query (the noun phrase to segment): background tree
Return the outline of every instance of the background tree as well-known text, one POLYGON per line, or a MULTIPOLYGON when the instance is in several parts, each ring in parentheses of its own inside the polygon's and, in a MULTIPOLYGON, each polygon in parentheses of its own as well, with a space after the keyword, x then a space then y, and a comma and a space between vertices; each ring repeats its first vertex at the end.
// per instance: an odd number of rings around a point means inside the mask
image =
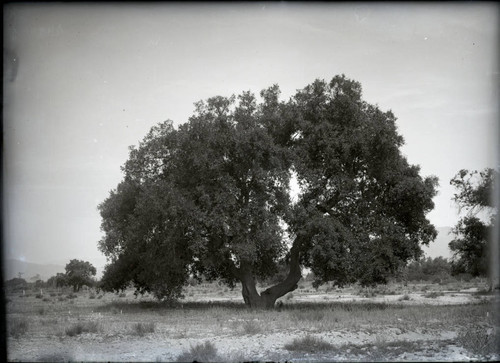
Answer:
POLYGON ((67 285, 72 286, 75 292, 80 290, 83 285, 91 286, 95 283, 91 277, 96 275, 96 270, 94 266, 88 262, 74 259, 67 264, 65 268, 66 272, 65 281, 64 281, 67 285))
POLYGON ((433 259, 434 258, 429 257, 420 259, 416 261, 412 261, 405 269, 404 274, 407 281, 426 281, 439 282, 450 277, 451 275, 451 266, 447 259, 440 256, 433 259))
POLYGON ((489 272, 490 240, 497 211, 493 203, 493 198, 495 191, 495 180, 498 176, 498 172, 491 168, 487 168, 480 172, 464 170, 460 170, 450 182, 457 190, 454 196, 454 200, 457 204, 461 212, 465 211, 465 216, 461 218, 453 230, 455 238, 449 243, 449 247, 453 254, 451 263, 452 269, 452 274, 468 273, 474 276, 487 276, 489 272))
POLYGON ((58 273, 54 276, 50 277, 47 281, 47 285, 53 287, 57 287, 55 288, 67 286, 69 285, 68 280, 66 274, 62 273, 58 273))
POLYGON ((436 230, 424 216, 432 209, 437 181, 435 177, 421 178, 418 166, 410 165, 399 151, 404 139, 396 133, 395 116, 361 100, 361 84, 338 75, 328 83, 318 80, 301 90, 287 102, 279 101, 279 88, 275 85, 261 92, 261 103, 249 92, 227 98, 218 96, 196 103, 195 114, 177 129, 168 121, 153 127, 137 148, 131 147, 129 159, 123 167, 124 179, 100 206, 104 236, 98 245, 109 260, 102 279, 103 288, 112 290, 123 289, 131 282, 139 292, 153 292, 158 298, 179 297, 189 277, 220 280, 231 287, 240 282, 245 303, 253 307, 272 307, 277 299, 297 287, 303 266, 314 272, 316 286, 330 281, 338 285, 359 281, 366 285, 383 282, 410 259, 421 256, 420 243, 427 244, 436 237, 436 230), (285 277, 262 291, 257 291, 256 280, 264 281, 279 272, 284 263, 287 270, 285 277), (290 197, 290 177, 296 175, 300 186, 298 201, 293 204, 290 197))

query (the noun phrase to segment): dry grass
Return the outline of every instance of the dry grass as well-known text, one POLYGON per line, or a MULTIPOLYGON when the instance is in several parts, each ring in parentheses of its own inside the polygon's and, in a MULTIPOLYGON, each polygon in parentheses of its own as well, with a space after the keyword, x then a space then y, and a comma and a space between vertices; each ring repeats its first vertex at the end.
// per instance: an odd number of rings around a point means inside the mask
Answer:
MULTIPOLYGON (((350 335, 371 333, 369 335, 385 334, 385 328, 405 334, 410 333, 438 335, 442 332, 458 332, 471 326, 487 326, 489 333, 494 325, 490 320, 494 307, 486 300, 489 296, 474 304, 446 306, 429 305, 437 301, 428 300, 428 305, 417 305, 418 293, 410 286, 398 293, 409 296, 410 290, 413 301, 400 303, 393 297, 394 303, 379 302, 375 299, 354 302, 336 299, 334 294, 341 295, 358 291, 354 288, 338 289, 330 293, 328 301, 318 298, 313 302, 305 302, 299 298, 309 290, 306 283, 301 292, 296 291, 293 299, 284 302, 280 308, 275 310, 248 310, 241 301, 192 301, 188 299, 175 303, 164 303, 155 301, 150 297, 135 297, 129 292, 123 299, 114 294, 105 294, 90 300, 88 291, 77 293, 79 298, 60 301, 55 297, 49 302, 44 302, 33 295, 27 298, 19 298, 18 293, 8 296, 11 301, 7 307, 7 318, 9 337, 19 339, 26 343, 43 340, 53 341, 55 333, 63 343, 80 334, 79 342, 92 342, 97 339, 111 339, 120 341, 124 338, 133 341, 150 341, 148 335, 154 333, 154 339, 162 342, 179 339, 198 342, 202 339, 229 339, 232 335, 238 339, 267 339, 267 334, 286 334, 292 343, 293 337, 318 337, 330 332, 344 332, 350 335), (490 319, 486 319, 489 311, 490 319)), ((418 351, 417 345, 412 348, 414 342, 405 342, 403 336, 393 334, 398 343, 393 341, 347 346, 337 345, 337 341, 325 340, 326 343, 336 343, 327 354, 344 354, 350 348, 352 355, 357 352, 374 357, 378 351, 402 352, 405 347, 418 351)), ((472 351, 482 344, 473 343, 472 337, 454 342, 472 351)), ((194 345, 179 357, 186 359, 203 348, 194 345)), ((434 287, 425 295, 450 295, 434 287)), ((216 295, 223 289, 215 285, 212 291, 206 286, 202 288, 216 295)), ((223 350, 222 355, 215 351, 219 361, 228 356, 228 352, 223 350)), ((294 355, 307 354, 299 350, 289 350, 294 355)), ((28 356, 23 360, 38 360, 38 355, 28 356)), ((166 354, 166 360, 176 360, 176 356, 166 354)), ((318 344, 316 352, 320 352, 322 348, 318 344)), ((345 344, 342 334, 338 339, 345 344)), ((397 291, 392 285, 389 291, 397 291)), ((65 292, 58 297, 68 296, 65 292)), ((228 294, 238 294, 228 290, 228 294)))
POLYGON ((310 335, 306 335, 305 337, 299 338, 294 339, 293 341, 289 343, 284 345, 284 349, 291 351, 296 351, 312 353, 330 351, 334 349, 334 346, 320 338, 310 335))
POLYGON ((458 343, 467 350, 481 358, 488 358, 494 354, 499 353, 500 343, 500 335, 497 328, 493 328, 487 325, 482 324, 480 325, 469 325, 460 329, 457 338, 458 343))
POLYGON ((200 362, 208 362, 221 361, 220 356, 219 358, 217 349, 214 344, 209 341, 205 341, 205 343, 201 343, 190 347, 189 351, 185 351, 178 356, 177 359, 178 362, 191 362, 195 361, 200 362))
POLYGON ((29 324, 28 320, 25 318, 14 318, 9 321, 7 326, 8 328, 8 332, 11 337, 17 338, 27 333, 28 332, 29 324))
POLYGON ((155 323, 153 322, 148 322, 146 323, 140 322, 134 324, 132 330, 133 334, 140 336, 144 336, 146 334, 155 332, 155 323))
POLYGON ((100 330, 99 323, 95 321, 84 321, 82 322, 78 322, 73 324, 65 329, 65 333, 66 335, 71 337, 82 334, 83 333, 96 333, 100 330))

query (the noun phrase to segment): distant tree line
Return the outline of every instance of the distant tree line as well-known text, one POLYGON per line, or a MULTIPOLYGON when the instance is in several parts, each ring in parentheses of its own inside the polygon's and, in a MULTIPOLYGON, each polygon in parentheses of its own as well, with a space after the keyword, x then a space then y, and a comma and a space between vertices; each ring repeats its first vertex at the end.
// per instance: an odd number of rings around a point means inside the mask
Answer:
POLYGON ((98 282, 92 277, 96 275, 96 269, 91 263, 84 261, 73 259, 65 267, 66 273, 58 273, 54 276, 50 277, 46 282, 40 279, 40 275, 36 274, 37 279, 33 282, 28 282, 24 279, 20 277, 14 278, 6 281, 5 285, 8 290, 17 291, 32 288, 53 288, 72 287, 75 292, 79 291, 83 286, 98 287, 98 282))

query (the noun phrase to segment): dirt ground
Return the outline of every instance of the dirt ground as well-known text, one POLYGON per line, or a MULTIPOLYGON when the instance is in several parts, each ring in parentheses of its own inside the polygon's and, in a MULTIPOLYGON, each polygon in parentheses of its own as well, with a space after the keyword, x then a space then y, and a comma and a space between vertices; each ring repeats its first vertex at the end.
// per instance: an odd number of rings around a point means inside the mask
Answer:
POLYGON ((283 299, 283 310, 258 312, 238 307, 241 300, 239 292, 217 287, 189 288, 182 304, 170 309, 156 306, 149 296, 135 298, 131 290, 121 296, 109 293, 92 298, 93 292, 82 292, 74 299, 65 298, 66 293, 41 299, 33 296, 21 297, 19 293, 8 295, 7 314, 8 327, 15 327, 17 322, 24 319, 29 327, 20 334, 8 334, 8 361, 177 361, 179 355, 208 340, 216 348, 218 361, 240 361, 245 360, 278 361, 444 361, 496 360, 499 356, 480 357, 460 345, 457 338, 463 328, 489 318, 498 302, 498 295, 478 295, 476 286, 447 291, 443 288, 402 288, 386 295, 369 290, 346 289, 326 292, 304 288, 283 299), (320 339, 332 346, 327 350, 293 350, 285 345, 306 336, 320 339), (98 328, 94 331, 69 336, 68 328, 84 322, 94 322, 98 328), (136 324, 154 325, 153 331, 142 334, 137 331, 136 324), (319 304, 321 308, 307 308, 319 304), (233 300, 235 305, 224 305, 233 300))

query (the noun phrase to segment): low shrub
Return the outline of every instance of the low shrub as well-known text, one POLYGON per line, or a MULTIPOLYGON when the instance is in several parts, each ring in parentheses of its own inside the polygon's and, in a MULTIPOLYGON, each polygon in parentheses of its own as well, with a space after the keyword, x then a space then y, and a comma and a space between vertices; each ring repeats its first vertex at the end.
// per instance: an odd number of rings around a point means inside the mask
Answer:
POLYGON ((74 359, 70 353, 51 352, 53 353, 46 353, 38 357, 37 361, 42 362, 69 362, 74 360, 74 359))
POLYGON ((206 343, 201 343, 190 347, 189 351, 185 351, 177 357, 177 361, 182 362, 194 361, 203 362, 208 362, 219 361, 220 359, 218 355, 217 349, 214 344, 209 341, 204 342, 206 343))
POLYGON ((305 337, 301 338, 295 338, 291 343, 285 344, 284 348, 290 351, 297 351, 313 353, 318 352, 322 352, 334 350, 334 346, 320 338, 315 337, 310 335, 306 335, 305 337))
POLYGON ((12 319, 9 319, 7 324, 8 330, 9 335, 16 338, 20 336, 25 334, 28 330, 29 324, 27 319, 23 318, 16 318, 12 319))
POLYGON ((399 298, 398 301, 406 301, 411 300, 410 296, 407 294, 405 294, 399 298))
POLYGON ((444 296, 444 293, 435 291, 433 291, 423 295, 426 298, 436 298, 440 296, 444 296))
POLYGON ((248 320, 243 323, 243 330, 244 334, 250 335, 254 335, 262 332, 262 329, 260 325, 256 322, 252 320, 248 320))
POLYGON ((154 333, 155 331, 155 322, 151 322, 145 323, 140 322, 133 325, 133 333, 140 336, 143 336, 148 333, 154 333))
POLYGON ((35 298, 40 299, 44 298, 43 297, 43 295, 42 294, 39 294, 35 295, 35 298))
POLYGON ((484 358, 487 358, 497 353, 500 342, 500 337, 499 333, 496 329, 481 325, 471 325, 462 328, 458 333, 457 340, 459 344, 470 352, 484 358))
POLYGON ((99 330, 99 326, 98 322, 94 321, 89 321, 85 322, 79 322, 74 324, 69 327, 68 326, 65 330, 66 335, 70 336, 70 337, 82 334, 83 333, 97 333, 99 330))
POLYGON ((89 299, 95 299, 96 297, 96 295, 92 293, 89 295, 89 299))
POLYGON ((121 298, 126 297, 126 293, 120 293, 118 296, 121 298))

